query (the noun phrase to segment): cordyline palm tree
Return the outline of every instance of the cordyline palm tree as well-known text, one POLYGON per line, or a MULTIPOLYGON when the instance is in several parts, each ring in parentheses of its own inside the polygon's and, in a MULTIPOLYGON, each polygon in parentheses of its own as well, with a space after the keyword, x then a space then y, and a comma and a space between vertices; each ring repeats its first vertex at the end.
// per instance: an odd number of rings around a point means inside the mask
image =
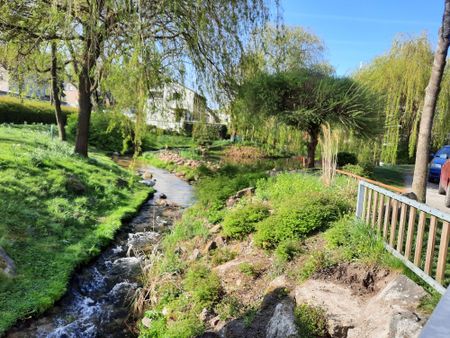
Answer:
POLYGON ((365 88, 348 78, 341 78, 305 69, 273 74, 261 74, 244 84, 241 88, 238 98, 241 107, 246 107, 244 113, 259 119, 269 116, 275 116, 281 121, 308 133, 307 156, 308 168, 314 167, 314 160, 320 132, 321 126, 327 123, 338 125, 350 132, 363 136, 368 136, 377 132, 380 124, 378 120, 380 116, 378 100, 374 95, 365 88))

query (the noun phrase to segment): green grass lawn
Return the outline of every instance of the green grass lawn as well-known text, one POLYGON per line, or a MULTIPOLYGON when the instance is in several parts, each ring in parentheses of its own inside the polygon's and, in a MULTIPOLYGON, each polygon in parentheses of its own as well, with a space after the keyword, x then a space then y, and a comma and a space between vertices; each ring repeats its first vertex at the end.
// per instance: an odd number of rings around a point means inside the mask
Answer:
POLYGON ((413 165, 393 165, 391 166, 384 166, 376 167, 373 172, 371 178, 377 181, 390 185, 401 188, 405 186, 405 175, 413 171, 413 165))
POLYGON ((151 190, 137 183, 138 177, 119 167, 103 154, 91 153, 88 160, 72 154, 73 150, 72 145, 51 139, 48 133, 24 128, 0 126, 0 244, 14 261, 17 269, 17 275, 13 278, 0 275, 0 336, 20 318, 40 313, 49 307, 64 294, 71 275, 75 268, 95 255, 111 240, 124 219, 131 216, 147 198, 151 190))

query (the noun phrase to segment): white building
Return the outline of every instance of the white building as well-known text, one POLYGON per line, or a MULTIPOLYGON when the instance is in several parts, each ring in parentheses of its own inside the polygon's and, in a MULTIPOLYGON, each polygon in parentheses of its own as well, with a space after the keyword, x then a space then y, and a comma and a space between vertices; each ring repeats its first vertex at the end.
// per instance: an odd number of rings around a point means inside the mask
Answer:
MULTIPOLYGON (((36 99, 44 101, 50 101, 51 97, 51 88, 50 83, 46 82, 42 83, 37 81, 31 77, 26 79, 25 97, 36 99)), ((11 83, 8 71, 0 66, 0 95, 18 95, 17 86, 16 87, 11 83)), ((64 83, 64 88, 62 100, 63 105, 74 107, 78 107, 78 90, 73 84, 69 83, 64 83)))
POLYGON ((150 96, 147 102, 146 114, 147 124, 166 130, 181 131, 185 124, 191 124, 195 122, 205 122, 211 124, 227 124, 220 117, 220 116, 208 108, 205 97, 179 83, 166 84, 162 87, 151 91, 150 96))

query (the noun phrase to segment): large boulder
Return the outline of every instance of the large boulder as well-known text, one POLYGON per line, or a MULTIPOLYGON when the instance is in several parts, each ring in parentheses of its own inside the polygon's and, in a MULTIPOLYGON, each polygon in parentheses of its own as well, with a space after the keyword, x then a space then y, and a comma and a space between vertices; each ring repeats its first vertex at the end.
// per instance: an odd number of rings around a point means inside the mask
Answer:
POLYGON ((291 299, 287 298, 276 305, 273 315, 270 319, 267 325, 266 332, 266 338, 275 338, 298 337, 298 332, 297 327, 295 321, 294 308, 295 304, 291 299))

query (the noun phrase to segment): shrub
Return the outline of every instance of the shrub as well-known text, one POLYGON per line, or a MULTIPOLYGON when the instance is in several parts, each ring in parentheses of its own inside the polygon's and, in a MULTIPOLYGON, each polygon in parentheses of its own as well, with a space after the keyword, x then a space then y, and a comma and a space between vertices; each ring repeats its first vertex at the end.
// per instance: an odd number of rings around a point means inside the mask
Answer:
POLYGON ((222 223, 223 229, 223 233, 226 237, 235 238, 242 238, 255 230, 255 224, 260 221, 269 216, 269 212, 268 208, 260 203, 241 203, 236 207, 226 213, 224 219, 222 223))
POLYGON ((321 194, 318 194, 310 196, 301 202, 297 202, 295 209, 290 205, 286 205, 280 208, 271 216, 262 221, 255 226, 257 230, 254 238, 256 245, 268 249, 273 249, 281 242, 292 239, 299 239, 304 237, 312 231, 322 228, 326 226, 337 219, 343 210, 341 210, 341 206, 331 199, 321 194))
POLYGON ((277 247, 275 251, 275 256, 279 263, 280 262, 287 262, 292 260, 297 254, 301 252, 300 241, 296 240, 287 240, 282 242, 281 242, 277 247))
POLYGON ((201 123, 194 123, 192 131, 192 137, 197 144, 203 145, 212 144, 213 141, 220 139, 224 132, 223 130, 224 126, 220 125, 213 125, 200 122, 201 123))
POLYGON ((335 260, 330 257, 331 256, 322 251, 316 251, 311 254, 301 268, 299 272, 299 278, 301 282, 308 279, 316 272, 329 267, 335 265, 335 260))
POLYGON ((221 285, 219 277, 205 266, 199 264, 191 267, 187 273, 184 282, 185 289, 190 292, 195 302, 198 306, 198 308, 211 308, 211 306, 219 300, 221 291, 221 285))
MULTIPOLYGON (((32 100, 22 100, 19 98, 5 96, 7 97, 0 97, 0 123, 6 123, 21 124, 26 123, 30 124, 35 123, 52 124, 56 124, 56 120, 54 108, 50 103, 32 100)), ((62 111, 64 119, 64 124, 66 124, 67 117, 71 115, 76 116, 76 108, 62 107, 62 111)))
POLYGON ((354 174, 360 176, 365 177, 369 177, 369 173, 361 166, 356 164, 357 165, 349 164, 348 164, 344 166, 343 165, 342 170, 343 170, 354 174))
POLYGON ((239 268, 240 272, 250 277, 256 277, 259 273, 258 269, 253 265, 252 264, 247 262, 244 262, 239 264, 239 268))
POLYGON ((361 259, 370 262, 380 262, 386 259, 386 252, 382 240, 372 231, 368 225, 350 216, 346 216, 333 224, 333 225, 329 230, 325 232, 325 238, 329 248, 340 248, 344 259, 347 260, 361 259))
POLYGON ((211 261, 213 266, 216 266, 227 262, 234 259, 237 255, 237 253, 226 248, 218 248, 220 249, 215 249, 212 254, 211 261))
MULTIPOLYGON (((99 149, 109 151, 115 151, 123 153, 131 151, 133 138, 133 128, 131 120, 121 113, 107 112, 93 112, 91 116, 89 135, 89 144, 99 149)), ((68 120, 67 126, 66 128, 68 136, 73 139, 75 139, 78 120, 78 115, 71 115, 68 120)))
POLYGON ((353 153, 347 152, 338 152, 337 157, 337 165, 338 167, 342 167, 348 164, 352 165, 356 165, 358 162, 357 156, 353 153))
POLYGON ((309 304, 301 304, 295 308, 295 317, 297 326, 300 333, 300 338, 321 337, 325 337, 327 334, 327 320, 325 311, 322 308, 308 305, 309 304))

